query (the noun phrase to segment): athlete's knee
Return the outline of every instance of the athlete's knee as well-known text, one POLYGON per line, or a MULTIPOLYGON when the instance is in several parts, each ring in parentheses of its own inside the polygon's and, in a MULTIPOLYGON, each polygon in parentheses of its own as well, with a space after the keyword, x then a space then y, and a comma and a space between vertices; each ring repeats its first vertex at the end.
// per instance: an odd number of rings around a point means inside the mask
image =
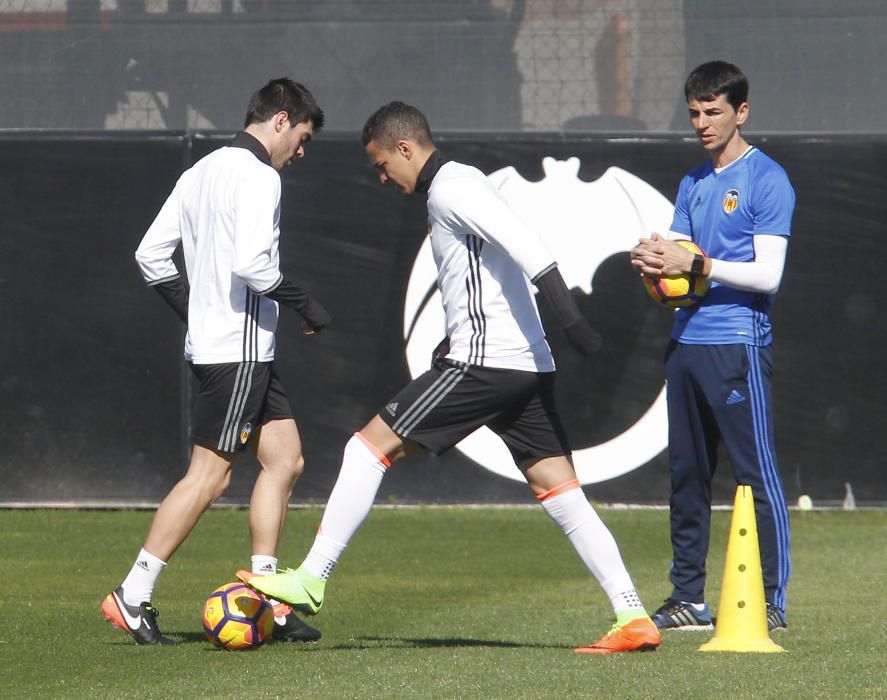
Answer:
POLYGON ((302 474, 304 470, 305 462, 303 455, 300 453, 291 458, 288 473, 294 483, 302 474))
POLYGON ((231 478, 231 471, 232 461, 228 455, 210 450, 196 448, 192 455, 192 459, 187 472, 182 481, 186 484, 190 484, 201 493, 211 502, 217 500, 229 486, 231 478))
POLYGON ((305 461, 301 452, 297 452, 286 455, 277 457, 272 460, 260 460, 263 469, 267 472, 274 475, 283 480, 293 483, 301 476, 304 470, 305 461))
POLYGON ((213 503, 221 497, 230 485, 231 477, 231 471, 229 468, 220 479, 215 480, 215 483, 210 484, 212 489, 211 494, 211 503, 213 503))

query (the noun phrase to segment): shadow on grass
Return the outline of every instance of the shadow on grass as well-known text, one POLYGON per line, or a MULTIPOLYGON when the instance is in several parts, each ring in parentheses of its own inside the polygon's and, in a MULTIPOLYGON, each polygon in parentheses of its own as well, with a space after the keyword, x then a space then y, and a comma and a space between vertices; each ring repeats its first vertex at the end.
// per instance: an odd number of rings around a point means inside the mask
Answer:
MULTIPOLYGON (((201 632, 192 632, 164 631, 163 635, 181 644, 193 644, 200 643, 209 644, 206 636, 201 632)), ((140 646, 134 643, 133 637, 121 631, 114 635, 112 642, 116 642, 122 645, 129 645, 140 646)))
MULTIPOLYGON (((572 649, 573 645, 525 642, 513 642, 501 640, 457 638, 409 638, 387 637, 357 637, 350 641, 336 644, 326 644, 322 641, 307 643, 296 643, 277 641, 269 641, 268 645, 279 646, 291 646, 302 653, 313 652, 346 651, 380 649, 478 648, 503 649, 572 649)), ((181 645, 203 645, 208 653, 226 653, 210 644, 203 633, 172 631, 164 634, 177 641, 181 645)), ((138 647, 129 636, 121 633, 119 637, 109 641, 109 644, 138 647)))
POLYGON ((171 632, 166 636, 168 636, 183 644, 193 644, 198 643, 209 644, 209 641, 203 632, 171 632))
MULTIPOLYGON (((338 644, 325 647, 326 649, 345 650, 383 648, 381 649, 398 648, 527 648, 548 649, 571 648, 565 645, 545 643, 517 642, 498 640, 459 638, 420 638, 374 637, 364 636, 354 638, 351 642, 338 644)), ((325 648, 321 645, 317 649, 325 648)))
MULTIPOLYGON (((163 632, 164 635, 181 644, 194 644, 198 643, 209 644, 205 635, 201 632, 184 632, 173 631, 169 632, 163 632)), ((136 644, 131 636, 122 631, 115 630, 114 638, 109 638, 109 643, 124 646, 142 646, 136 644)))
MULTIPOLYGON (((459 638, 410 638, 362 636, 354 638, 350 641, 336 644, 326 644, 322 641, 309 643, 294 643, 278 641, 268 641, 274 647, 288 645, 305 652, 344 651, 380 649, 468 648, 537 649, 572 649, 573 645, 525 642, 515 642, 502 640, 459 638)), ((205 646, 207 651, 216 652, 220 651, 209 642, 203 633, 174 631, 163 633, 183 645, 192 645, 197 644, 205 646)), ((131 638, 121 633, 119 637, 109 641, 120 645, 135 646, 131 638)))

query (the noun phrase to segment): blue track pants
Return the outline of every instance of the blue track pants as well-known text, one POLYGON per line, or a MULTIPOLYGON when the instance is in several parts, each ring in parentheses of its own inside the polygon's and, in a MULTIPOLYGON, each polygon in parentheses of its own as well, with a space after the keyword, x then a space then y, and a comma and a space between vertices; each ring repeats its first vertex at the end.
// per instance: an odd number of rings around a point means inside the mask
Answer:
POLYGON ((669 428, 669 450, 671 481, 671 534, 673 557, 670 579, 674 587, 672 598, 686 602, 703 603, 711 513, 711 481, 717 465, 717 447, 723 441, 738 484, 751 486, 754 497, 766 600, 785 611, 787 585, 791 571, 789 518, 774 447, 771 381, 772 377, 772 346, 760 347, 742 344, 718 345, 692 345, 671 341, 665 364, 669 428))

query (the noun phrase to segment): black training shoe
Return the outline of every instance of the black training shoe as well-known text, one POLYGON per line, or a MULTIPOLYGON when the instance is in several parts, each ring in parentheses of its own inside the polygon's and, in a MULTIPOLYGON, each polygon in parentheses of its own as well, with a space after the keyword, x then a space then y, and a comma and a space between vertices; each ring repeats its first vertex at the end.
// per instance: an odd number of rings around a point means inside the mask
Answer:
POLYGON ((711 630, 713 626, 708 604, 705 604, 702 610, 696 610, 692 604, 682 602, 669 597, 662 606, 651 616, 654 623, 660 630, 672 629, 686 631, 711 630))
POLYGON ((321 638, 321 632, 307 624, 296 615, 296 613, 291 611, 284 616, 275 617, 275 626, 273 632, 272 638, 277 641, 294 642, 315 642, 321 638))
POLYGON ((148 602, 143 602, 138 606, 132 606, 124 603, 122 587, 118 587, 107 596, 101 604, 100 608, 105 619, 131 635, 139 645, 154 644, 171 645, 179 643, 163 636, 157 626, 156 618, 160 613, 148 602))
POLYGON ((769 632, 787 629, 787 625, 785 613, 773 604, 767 602, 766 607, 768 630, 769 632))

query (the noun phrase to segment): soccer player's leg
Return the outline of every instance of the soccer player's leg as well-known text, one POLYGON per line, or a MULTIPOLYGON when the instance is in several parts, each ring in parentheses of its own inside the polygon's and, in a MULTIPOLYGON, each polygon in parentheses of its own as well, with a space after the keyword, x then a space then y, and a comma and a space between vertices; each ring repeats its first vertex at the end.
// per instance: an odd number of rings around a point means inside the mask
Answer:
POLYGON ((103 617, 128 633, 140 644, 169 644, 174 643, 161 634, 156 622, 157 610, 151 603, 154 586, 169 559, 183 542, 208 506, 224 491, 230 477, 232 456, 195 445, 187 473, 173 488, 161 503, 154 517, 144 545, 127 576, 119 587, 106 596, 101 605, 103 617))
POLYGON ((638 596, 612 535, 597 515, 580 487, 570 456, 569 443, 554 405, 553 374, 536 375, 536 383, 531 394, 518 412, 509 412, 490 426, 502 437, 546 513, 556 522, 610 599, 616 618, 616 626, 597 643, 575 649, 581 653, 598 654, 655 649, 660 644, 660 637, 638 596))
MULTIPOLYGON (((313 546, 300 566, 268 577, 249 577, 249 585, 267 595, 290 604, 301 613, 316 614, 323 604, 326 583, 353 535, 368 515, 385 473, 397 459, 424 448, 440 453, 484 423, 478 408, 480 401, 466 401, 466 392, 471 393, 478 385, 463 381, 469 371, 469 366, 440 361, 430 370, 414 380, 386 403, 382 411, 347 442, 339 475, 329 499, 313 546), (467 404, 472 414, 466 418, 464 408, 467 404)), ((245 571, 237 574, 246 581, 245 571)))
POLYGON ((660 644, 660 635, 642 603, 622 559, 614 538, 592 507, 581 488, 571 464, 565 456, 540 459, 529 465, 526 460, 521 464, 532 489, 546 512, 560 527, 610 600, 617 621, 609 633, 593 644, 576 648, 577 653, 601 654, 653 650, 660 644))
POLYGON ((267 363, 228 363, 216 365, 191 365, 192 370, 200 385, 193 418, 193 449, 187 472, 162 501, 153 519, 144 545, 123 583, 105 598, 101 605, 102 616, 126 631, 140 644, 173 643, 160 633, 156 622, 157 610, 151 603, 154 587, 167 562, 189 534, 205 510, 222 494, 229 484, 232 464, 249 439, 254 416, 265 390, 261 382, 243 381, 248 376, 256 379, 256 373, 267 373, 267 363), (257 390, 250 390, 254 386, 262 386, 257 390))
POLYGON ((287 569, 273 576, 251 577, 246 582, 255 589, 273 598, 290 604, 295 610, 314 616, 323 604, 326 583, 348 543, 369 513, 382 480, 393 461, 404 453, 403 441, 377 416, 346 444, 339 476, 329 499, 314 543, 305 560, 297 569, 287 569))
POLYGON ((299 435, 294 419, 274 419, 261 427, 256 448, 256 455, 260 468, 251 495, 249 509, 249 521, 252 554, 257 555, 276 556, 280 536, 287 513, 289 500, 296 481, 302 473, 304 463, 299 435))
MULTIPOLYGON (((261 469, 255 483, 250 502, 249 519, 252 545, 251 570, 246 574, 273 575, 277 573, 277 549, 293 487, 303 470, 304 462, 300 437, 285 390, 273 369, 260 420, 261 428, 250 444, 254 447, 261 469)), ((302 621, 289 604, 264 596, 274 610, 275 622, 273 637, 276 641, 298 642, 311 642, 319 640, 322 632, 302 621)))

